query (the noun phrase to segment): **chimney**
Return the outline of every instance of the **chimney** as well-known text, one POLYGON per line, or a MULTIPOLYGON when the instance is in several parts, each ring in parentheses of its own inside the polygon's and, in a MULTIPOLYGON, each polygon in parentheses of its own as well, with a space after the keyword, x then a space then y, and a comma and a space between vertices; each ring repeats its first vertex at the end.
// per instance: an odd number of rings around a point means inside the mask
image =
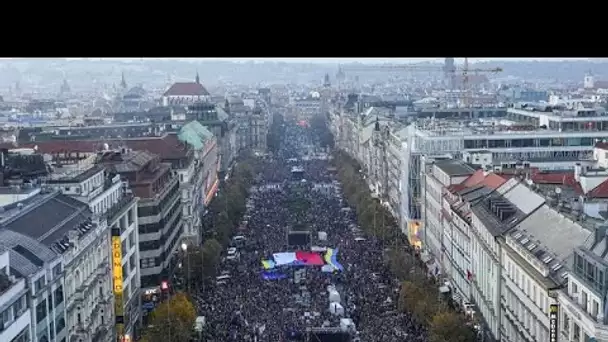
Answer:
POLYGON ((583 169, 581 165, 581 163, 577 162, 575 165, 574 174, 575 180, 578 182, 580 182, 580 178, 583 174, 584 175, 583 169))

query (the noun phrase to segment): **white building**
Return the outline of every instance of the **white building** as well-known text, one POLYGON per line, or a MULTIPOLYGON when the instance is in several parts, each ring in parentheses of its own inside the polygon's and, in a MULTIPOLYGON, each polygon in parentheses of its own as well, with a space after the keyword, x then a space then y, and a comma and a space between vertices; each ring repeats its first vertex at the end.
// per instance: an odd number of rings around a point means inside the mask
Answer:
POLYGON ((573 341, 591 341, 604 342, 608 341, 608 321, 606 297, 608 290, 608 281, 607 277, 608 271, 608 235, 607 237, 608 226, 604 220, 595 221, 595 228, 591 237, 581 246, 575 250, 573 265, 568 274, 568 286, 560 290, 558 299, 560 306, 559 324, 562 340, 573 341))
POLYGON ((470 163, 477 162, 493 169, 514 168, 520 164, 525 167, 537 167, 544 170, 559 169, 573 169, 576 162, 592 161, 594 142, 608 138, 608 117, 602 108, 591 108, 572 111, 561 111, 543 112, 520 109, 482 108, 466 112, 459 110, 456 114, 461 119, 457 121, 440 118, 456 110, 437 110, 431 119, 421 120, 412 125, 408 139, 408 147, 404 152, 406 158, 410 159, 407 199, 409 206, 401 215, 410 218, 420 218, 420 212, 420 160, 420 155, 450 155, 470 163))
POLYGON ((177 169, 180 179, 180 186, 182 190, 183 215, 185 223, 185 227, 183 236, 187 243, 196 246, 202 244, 201 220, 206 206, 209 201, 217 191, 219 182, 218 178, 219 164, 220 162, 218 152, 217 139, 211 132, 197 121, 193 121, 181 128, 177 138, 183 143, 188 145, 192 148, 193 158, 191 165, 188 169, 177 169))
POLYGON ((444 229, 443 224, 443 196, 450 185, 461 183, 476 171, 471 167, 457 160, 434 160, 427 162, 426 158, 422 158, 425 165, 422 189, 423 208, 422 215, 422 221, 424 226, 422 242, 423 254, 423 262, 429 262, 434 256, 434 269, 430 271, 436 275, 441 274, 441 266, 439 263, 443 253, 443 233, 444 229))
POLYGON ((566 283, 567 276, 566 266, 571 258, 575 248, 585 242, 591 232, 550 206, 561 202, 554 200, 547 200, 515 177, 506 182, 473 206, 471 229, 471 264, 472 274, 471 289, 472 299, 484 319, 488 335, 496 340, 513 341, 549 341, 549 314, 550 306, 557 303, 558 289, 566 283))
POLYGON ((31 342, 31 328, 32 316, 31 311, 28 305, 26 280, 23 278, 18 278, 11 274, 10 251, 6 249, 1 249, 0 254, 0 341, 19 342, 31 342))
POLYGON ((545 203, 524 219, 513 229, 503 236, 502 251, 502 289, 501 297, 502 303, 501 318, 503 338, 509 341, 527 340, 546 341, 550 340, 550 305, 557 304, 558 290, 567 284, 568 273, 567 269, 575 247, 585 243, 591 232, 545 203))
POLYGON ((68 239, 72 246, 64 249, 60 244, 60 251, 64 256, 64 263, 67 273, 66 280, 67 316, 70 335, 83 342, 96 341, 109 341, 114 338, 113 323, 115 319, 112 304, 114 294, 112 290, 112 282, 110 277, 100 278, 100 274, 107 274, 110 270, 110 228, 120 228, 123 250, 122 271, 124 282, 122 298, 128 315, 126 333, 133 333, 140 315, 140 282, 137 219, 137 199, 126 193, 126 183, 122 182, 119 175, 111 174, 101 165, 94 165, 96 156, 90 156, 73 164, 68 164, 63 160, 54 160, 61 163, 62 167, 55 170, 46 181, 46 186, 59 190, 64 194, 87 204, 96 223, 95 228, 79 238, 68 239), (83 324, 87 329, 79 329, 79 324, 83 324))
MULTIPOLYGON (((10 276, 25 280, 25 291, 19 291, 21 298, 26 298, 26 307, 31 310, 30 330, 29 335, 30 339, 23 339, 27 341, 60 342, 67 342, 67 335, 65 311, 62 257, 43 244, 25 235, 6 229, 0 229, 0 249, 9 251, 10 276)), ((12 308, 17 308, 17 312, 25 310, 18 304, 12 308)), ((12 219, 9 214, 8 219, 12 219)), ((3 221, 8 220, 4 217, 3 221)))
POLYGON ((472 216, 471 207, 504 183, 505 179, 496 174, 479 170, 459 184, 451 185, 444 190, 442 214, 443 233, 442 246, 443 251, 442 261, 445 277, 450 280, 453 299, 458 303, 466 304, 470 301, 471 293, 470 283, 472 279, 471 256, 471 226, 472 216))

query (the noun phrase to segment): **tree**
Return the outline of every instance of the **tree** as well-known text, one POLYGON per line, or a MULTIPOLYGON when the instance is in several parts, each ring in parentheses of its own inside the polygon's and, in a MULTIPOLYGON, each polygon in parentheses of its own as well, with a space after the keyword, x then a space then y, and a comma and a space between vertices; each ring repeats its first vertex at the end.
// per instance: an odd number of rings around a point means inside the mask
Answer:
POLYGON ((468 326, 463 318, 463 316, 454 312, 444 311, 436 314, 431 321, 429 330, 431 342, 468 342, 475 341, 476 337, 474 331, 468 326))
POLYGON ((203 276, 207 278, 215 276, 217 267, 222 249, 222 245, 218 241, 214 239, 210 239, 205 241, 202 247, 202 264, 203 276))
POLYGON ((421 281, 416 282, 412 281, 405 281, 402 284, 399 296, 399 306, 400 310, 412 313, 415 319, 419 322, 424 324, 428 324, 440 307, 440 304, 437 297, 437 293, 433 294, 434 287, 421 281))
POLYGON ((179 342, 188 341, 192 333, 193 326, 196 319, 196 311, 194 306, 185 294, 178 293, 163 302, 152 311, 149 317, 149 328, 144 335, 143 340, 147 342, 179 342))
POLYGON ((415 261, 413 256, 405 251, 402 246, 395 246, 390 248, 388 255, 388 259, 390 269, 395 276, 400 280, 404 280, 412 278, 412 275, 416 273, 415 261))

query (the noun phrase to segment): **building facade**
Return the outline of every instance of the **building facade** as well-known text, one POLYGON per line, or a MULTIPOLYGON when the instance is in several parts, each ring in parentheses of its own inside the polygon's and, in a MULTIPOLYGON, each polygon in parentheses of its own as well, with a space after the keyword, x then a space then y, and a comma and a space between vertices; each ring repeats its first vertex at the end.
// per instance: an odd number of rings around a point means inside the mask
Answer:
MULTIPOLYGON (((26 306, 31 309, 30 335, 31 341, 66 342, 68 337, 65 314, 64 275, 61 256, 43 244, 28 236, 6 229, 0 229, 0 245, 3 250, 8 250, 11 264, 9 277, 13 276, 18 279, 23 279, 26 284, 26 297, 26 306)), ((18 311, 23 310, 18 306, 18 311)))
POLYGON ((170 164, 161 162, 160 157, 144 151, 136 151, 125 149, 121 151, 109 151, 100 156, 100 162, 111 172, 119 175, 126 182, 133 195, 139 198, 137 205, 137 219, 139 234, 139 258, 141 277, 141 288, 156 288, 173 273, 175 262, 175 256, 183 231, 181 195, 178 176, 171 168, 170 164))
POLYGON ((11 265, 10 257, 11 251, 4 249, 0 253, 0 293, 0 340, 12 342, 31 342, 32 313, 28 305, 28 298, 27 296, 28 290, 25 278, 18 278, 10 273, 11 265))

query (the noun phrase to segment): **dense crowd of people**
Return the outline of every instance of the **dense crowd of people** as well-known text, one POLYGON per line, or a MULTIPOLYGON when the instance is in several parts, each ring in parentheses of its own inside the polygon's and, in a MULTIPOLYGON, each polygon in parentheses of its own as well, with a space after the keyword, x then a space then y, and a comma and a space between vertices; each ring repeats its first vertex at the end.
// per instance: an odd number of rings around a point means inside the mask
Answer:
POLYGON ((286 128, 287 136, 282 143, 281 150, 272 157, 265 160, 247 203, 247 212, 243 218, 242 230, 238 234, 244 237, 234 241, 234 247, 238 250, 236 257, 228 258, 225 254, 219 266, 217 281, 197 297, 197 311, 206 318, 203 341, 316 341, 322 338, 305 339, 307 328, 318 327, 335 328, 339 331, 341 318, 351 318, 355 328, 348 331, 348 340, 370 342, 427 341, 426 329, 414 322, 410 316, 397 310, 399 284, 383 262, 384 247, 373 236, 365 236, 356 225, 355 212, 345 209, 348 204, 342 199, 339 185, 330 169, 326 154, 315 152, 314 139, 310 139, 295 125, 286 128), (272 259, 273 253, 288 252, 305 249, 310 250, 312 246, 339 249, 337 259, 344 267, 343 271, 324 272, 317 266, 283 267, 279 271, 286 276, 282 279, 263 279, 261 260, 272 259), (289 245, 287 237, 289 230, 310 230, 311 242, 299 246, 289 245), (330 312, 327 287, 332 285, 338 291, 344 312, 339 314, 330 312), (294 166, 304 168, 303 172, 297 174, 291 173, 294 166), (325 232, 326 238, 320 239, 318 232, 325 232))

